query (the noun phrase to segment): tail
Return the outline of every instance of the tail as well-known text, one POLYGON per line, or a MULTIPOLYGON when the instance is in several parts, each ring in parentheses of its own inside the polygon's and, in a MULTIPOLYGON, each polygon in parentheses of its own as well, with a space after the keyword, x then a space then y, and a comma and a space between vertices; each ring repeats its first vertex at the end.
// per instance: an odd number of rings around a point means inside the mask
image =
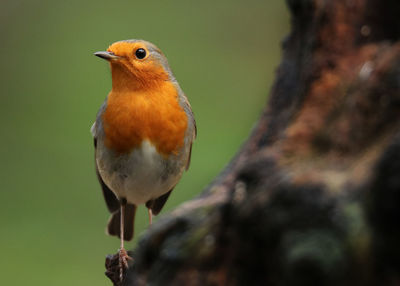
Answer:
MULTIPOLYGON (((124 240, 129 241, 133 238, 134 232, 134 221, 136 210, 136 206, 131 204, 127 204, 125 208, 124 221, 124 240)), ((118 236, 120 239, 120 217, 121 213, 120 209, 113 213, 108 223, 107 230, 108 234, 114 236, 118 236)))

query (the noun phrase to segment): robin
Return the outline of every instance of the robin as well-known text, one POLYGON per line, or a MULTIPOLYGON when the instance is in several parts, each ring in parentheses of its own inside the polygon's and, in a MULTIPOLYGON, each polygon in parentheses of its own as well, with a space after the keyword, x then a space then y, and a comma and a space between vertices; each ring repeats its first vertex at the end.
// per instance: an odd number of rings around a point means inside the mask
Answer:
POLYGON ((165 204, 170 194, 180 179, 184 170, 189 168, 192 144, 196 136, 196 123, 189 103, 173 74, 163 53, 152 43, 142 40, 124 40, 112 44, 106 51, 96 52, 95 55, 110 62, 112 78, 112 89, 98 112, 96 120, 91 129, 94 138, 96 171, 108 209, 111 213, 107 228, 108 234, 119 237, 121 241, 119 252, 120 274, 122 279, 122 269, 128 266, 127 260, 131 259, 124 248, 124 240, 128 241, 133 238, 134 228, 134 218, 137 206, 144 204, 148 209, 150 224, 152 220, 152 215, 157 215, 165 204))

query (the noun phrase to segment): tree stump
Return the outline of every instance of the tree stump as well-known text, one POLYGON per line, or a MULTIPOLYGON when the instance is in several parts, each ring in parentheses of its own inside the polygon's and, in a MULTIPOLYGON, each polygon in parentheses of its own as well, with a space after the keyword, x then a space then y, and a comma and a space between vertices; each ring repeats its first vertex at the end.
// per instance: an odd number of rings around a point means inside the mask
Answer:
POLYGON ((111 255, 107 260, 107 274, 116 285, 400 285, 400 42, 400 0, 287 0, 291 15, 291 33, 283 42, 284 53, 266 108, 249 138, 229 165, 199 197, 186 203, 168 215, 164 216, 145 234, 132 254, 134 260, 121 284, 118 280, 116 257, 111 255))

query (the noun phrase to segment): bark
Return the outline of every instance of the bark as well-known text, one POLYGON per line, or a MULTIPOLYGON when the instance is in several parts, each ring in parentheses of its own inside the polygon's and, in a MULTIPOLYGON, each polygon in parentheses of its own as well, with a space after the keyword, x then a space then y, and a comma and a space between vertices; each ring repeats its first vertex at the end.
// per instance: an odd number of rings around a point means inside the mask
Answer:
MULTIPOLYGON (((291 13, 291 32, 283 44, 283 56, 266 108, 249 138, 229 165, 199 197, 186 203, 170 214, 161 218, 146 234, 132 253, 133 261, 121 285, 400 285, 400 99, 400 0, 286 0, 291 13)), ((107 275, 118 285, 118 269, 115 255, 107 258, 107 275)))

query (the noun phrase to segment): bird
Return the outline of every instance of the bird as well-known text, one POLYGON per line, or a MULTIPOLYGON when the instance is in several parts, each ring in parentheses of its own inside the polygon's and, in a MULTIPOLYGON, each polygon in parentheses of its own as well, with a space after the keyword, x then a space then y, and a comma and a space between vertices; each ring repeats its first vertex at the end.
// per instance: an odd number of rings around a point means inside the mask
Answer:
POLYGON ((134 218, 137 207, 144 204, 148 210, 150 225, 153 216, 159 213, 184 172, 190 166, 192 145, 197 135, 197 128, 191 106, 173 74, 165 56, 157 46, 145 40, 134 39, 115 42, 109 46, 107 50, 94 53, 94 55, 108 61, 111 69, 112 87, 98 112, 91 130, 94 140, 96 172, 107 207, 111 214, 107 228, 108 235, 120 237, 119 260, 121 278, 131 259, 124 247, 124 241, 132 240, 134 232, 134 218))

